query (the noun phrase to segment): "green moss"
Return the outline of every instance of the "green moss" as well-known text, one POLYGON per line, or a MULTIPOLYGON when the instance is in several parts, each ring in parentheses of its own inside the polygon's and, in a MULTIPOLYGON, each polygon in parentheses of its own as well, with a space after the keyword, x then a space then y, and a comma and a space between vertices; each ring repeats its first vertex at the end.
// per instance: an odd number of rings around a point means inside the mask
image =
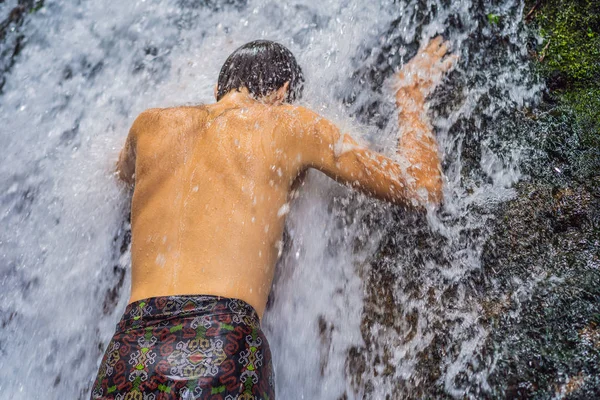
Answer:
POLYGON ((583 131, 589 133, 583 139, 583 145, 600 148, 600 87, 589 85, 590 87, 578 88, 559 93, 559 98, 563 106, 570 108, 576 113, 577 119, 577 123, 581 126, 583 131))
POLYGON ((44 0, 39 0, 34 3, 32 8, 29 11, 30 14, 34 13, 40 10, 44 5, 44 0))
POLYGON ((563 159, 563 164, 560 169, 564 168, 570 171, 570 178, 580 182, 586 182, 595 177, 600 177, 600 88, 590 85, 584 87, 558 91, 554 91, 554 97, 558 104, 548 116, 541 120, 554 127, 554 133, 550 128, 546 133, 546 139, 548 147, 548 154, 563 159), (563 121, 561 133, 555 130, 560 128, 558 121, 563 121))
POLYGON ((551 2, 546 2, 535 14, 534 23, 538 28, 543 40, 538 49, 544 74, 549 78, 555 78, 558 73, 569 87, 578 87, 589 85, 598 86, 597 82, 600 76, 600 3, 596 0, 558 0, 551 2))
MULTIPOLYGON (((554 105, 553 117, 560 119, 566 118, 572 121, 569 130, 576 133, 578 145, 570 161, 582 171, 587 171, 584 177, 597 176, 600 157, 600 0, 557 0, 544 2, 533 12, 532 27, 544 39, 537 47, 538 63, 539 71, 546 80, 550 95, 549 99, 554 105)), ((532 7, 534 2, 528 1, 526 6, 532 7)))
POLYGON ((486 15, 489 23, 493 25, 497 25, 500 21, 500 17, 498 15, 491 13, 486 15))

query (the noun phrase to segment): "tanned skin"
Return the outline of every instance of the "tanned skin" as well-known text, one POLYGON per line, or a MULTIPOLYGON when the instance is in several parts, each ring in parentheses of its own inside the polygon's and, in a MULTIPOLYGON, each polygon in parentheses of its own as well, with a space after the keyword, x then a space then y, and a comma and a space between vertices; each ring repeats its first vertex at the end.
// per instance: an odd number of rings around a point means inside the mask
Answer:
POLYGON ((117 165, 118 177, 135 187, 132 202, 132 287, 130 303, 149 297, 190 294, 206 294, 241 299, 252 305, 262 319, 281 246, 285 217, 295 190, 307 170, 313 168, 370 196, 396 204, 422 205, 439 203, 442 198, 442 180, 437 145, 425 113, 425 99, 455 60, 454 56, 445 57, 448 45, 438 36, 421 50, 398 74, 396 98, 402 135, 397 151, 407 162, 404 168, 392 159, 362 146, 326 119, 305 108, 284 103, 287 85, 261 99, 254 99, 245 88, 231 91, 213 105, 146 110, 133 123, 117 165))

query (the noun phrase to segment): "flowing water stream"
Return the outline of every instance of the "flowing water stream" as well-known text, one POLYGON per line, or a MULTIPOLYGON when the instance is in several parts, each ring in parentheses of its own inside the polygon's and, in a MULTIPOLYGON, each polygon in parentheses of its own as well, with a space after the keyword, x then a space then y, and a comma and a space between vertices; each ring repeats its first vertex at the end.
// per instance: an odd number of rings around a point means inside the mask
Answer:
MULTIPOLYGON (((489 223, 497 206, 515 196, 513 185, 524 177, 519 167, 532 151, 523 146, 511 116, 537 101, 541 88, 531 75, 522 23, 522 4, 515 0, 479 1, 247 0, 207 0, 45 1, 41 8, 23 16, 24 23, 8 28, 3 47, 20 40, 18 56, 10 66, 3 51, 4 84, 0 98, 0 226, 0 399, 86 399, 104 349, 127 302, 129 291, 129 194, 114 180, 113 165, 134 117, 146 108, 210 102, 218 72, 226 57, 242 43, 263 37, 288 45, 303 67, 307 81, 303 102, 386 154, 393 154, 398 132, 388 77, 415 53, 419 44, 440 33, 450 40, 461 61, 430 102, 430 111, 443 154, 446 202, 441 210, 421 217, 353 193, 313 171, 288 216, 286 243, 263 324, 274 353, 278 399, 401 398, 430 393, 459 398, 491 393, 489 377, 496 367, 497 355, 483 351, 490 329, 480 321, 485 308, 474 294, 484 244, 490 235, 489 223), (491 25, 485 16, 491 13, 503 16, 500 24, 491 25), (442 346, 436 357, 423 364, 423 356, 442 346), (424 375, 424 364, 436 371, 434 380, 424 375)), ((516 302, 536 284, 533 276, 513 295, 516 302)), ((0 2, 0 16, 5 19, 19 2, 0 2)))

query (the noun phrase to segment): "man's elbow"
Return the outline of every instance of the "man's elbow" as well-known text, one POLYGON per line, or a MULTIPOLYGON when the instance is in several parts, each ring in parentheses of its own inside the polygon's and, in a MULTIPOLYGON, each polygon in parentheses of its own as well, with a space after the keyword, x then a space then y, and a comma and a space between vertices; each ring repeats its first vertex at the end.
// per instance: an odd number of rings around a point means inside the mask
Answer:
POLYGON ((425 207, 432 205, 436 206, 440 205, 443 199, 443 193, 441 179, 439 180, 419 181, 407 186, 405 190, 393 190, 386 196, 381 196, 382 199, 388 201, 393 204, 400 205, 407 205, 418 208, 425 207))
POLYGON ((436 176, 436 177, 429 179, 425 182, 422 183, 422 187, 427 194, 427 201, 429 204, 438 205, 442 203, 443 197, 443 192, 442 181, 441 176, 436 176))
POLYGON ((129 175, 130 174, 126 174, 119 170, 117 175, 120 181, 124 182, 126 184, 131 187, 132 186, 135 184, 135 178, 133 174, 129 175))
POLYGON ((415 182, 413 182, 411 193, 408 197, 412 199, 413 205, 418 206, 437 205, 441 204, 443 197, 442 182, 441 177, 438 176, 425 179, 419 179, 415 182))
POLYGON ((135 175, 133 171, 129 170, 128 169, 127 167, 122 165, 121 163, 117 163, 116 168, 115 174, 118 179, 122 182, 123 182, 129 186, 133 186, 135 182, 135 175))
POLYGON ((429 189, 428 188, 429 196, 429 203, 438 206, 442 203, 443 197, 443 193, 441 185, 437 186, 436 184, 436 186, 429 189))

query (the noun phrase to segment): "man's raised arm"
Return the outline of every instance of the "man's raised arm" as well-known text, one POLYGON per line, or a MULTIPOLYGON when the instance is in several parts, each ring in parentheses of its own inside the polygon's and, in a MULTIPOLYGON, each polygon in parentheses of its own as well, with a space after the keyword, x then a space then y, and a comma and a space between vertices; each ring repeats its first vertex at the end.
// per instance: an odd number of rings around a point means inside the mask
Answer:
MULTIPOLYGON (((327 120, 315 114, 305 114, 305 119, 315 121, 306 125, 310 126, 302 129, 298 135, 301 158, 304 162, 303 167, 317 169, 340 183, 348 185, 370 196, 396 204, 403 204, 421 205, 430 201, 429 192, 435 192, 439 188, 426 186, 431 182, 417 181, 409 172, 409 165, 402 166, 397 162, 385 156, 357 143, 353 138, 346 134, 341 134, 338 128, 327 120)), ((436 201, 436 197, 432 197, 431 201, 436 201)))
POLYGON ((348 135, 342 134, 332 123, 306 110, 302 125, 310 128, 300 129, 299 138, 302 155, 307 167, 316 168, 341 183, 348 184, 370 196, 396 204, 423 205, 430 203, 439 204, 442 199, 442 178, 437 143, 431 131, 425 108, 425 99, 441 79, 443 75, 452 65, 456 58, 452 56, 442 60, 447 50, 447 44, 439 37, 420 50, 416 57, 407 64, 398 75, 399 87, 395 97, 399 110, 399 124, 404 131, 398 145, 399 162, 360 145, 348 135))

